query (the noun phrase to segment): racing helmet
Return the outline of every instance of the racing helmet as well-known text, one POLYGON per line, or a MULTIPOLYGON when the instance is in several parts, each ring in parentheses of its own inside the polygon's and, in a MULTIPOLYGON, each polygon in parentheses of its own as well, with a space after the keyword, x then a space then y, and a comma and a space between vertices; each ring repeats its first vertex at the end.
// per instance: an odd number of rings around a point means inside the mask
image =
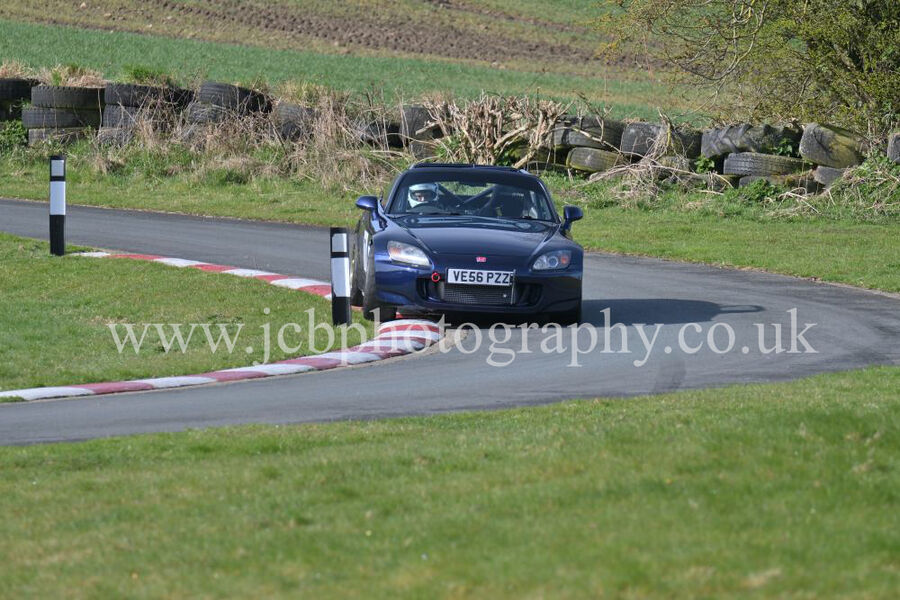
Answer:
POLYGON ((408 202, 410 207, 414 207, 423 204, 435 201, 438 195, 438 186, 434 183, 421 183, 410 185, 408 193, 408 202), (420 195, 422 199, 419 198, 420 195))

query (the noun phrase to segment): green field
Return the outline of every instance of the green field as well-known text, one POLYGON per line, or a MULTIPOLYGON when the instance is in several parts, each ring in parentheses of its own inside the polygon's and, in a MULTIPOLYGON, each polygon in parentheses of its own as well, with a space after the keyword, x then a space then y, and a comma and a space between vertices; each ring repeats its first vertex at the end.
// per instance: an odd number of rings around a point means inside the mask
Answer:
MULTIPOLYGON (((271 361, 326 351, 329 343, 323 331, 317 334, 315 351, 305 342, 299 351, 288 354, 277 346, 274 333, 285 323, 299 323, 303 329, 302 337, 289 339, 292 347, 307 339, 308 309, 315 309, 316 322, 330 323, 330 302, 313 295, 276 287, 260 281, 136 261, 50 256, 47 243, 0 233, 0 285, 4 299, 0 306, 0 390, 193 374, 263 362, 264 323, 273 327, 271 361), (224 340, 214 352, 199 328, 183 353, 168 324, 211 324, 213 339, 219 339, 221 323, 236 344, 234 352, 228 353, 224 340), (126 343, 121 354, 108 324, 117 324, 120 342, 126 340, 125 324, 136 324, 136 336, 140 337, 144 324, 163 324, 162 334, 151 325, 139 353, 126 343)), ((350 329, 348 339, 350 346, 358 342, 359 334, 350 329)), ((373 326, 357 317, 371 339, 373 326)), ((185 338, 190 326, 184 325, 185 338)))
POLYGON ((35 68, 72 63, 98 70, 111 79, 121 79, 128 66, 141 65, 166 71, 187 84, 207 79, 230 82, 252 82, 260 80, 273 84, 288 80, 308 82, 348 91, 384 93, 388 99, 414 99, 426 93, 451 93, 464 97, 476 96, 482 91, 512 95, 535 94, 570 100, 581 94, 594 103, 613 107, 617 116, 652 118, 656 116, 656 107, 676 111, 685 107, 682 100, 656 83, 611 72, 609 76, 589 77, 537 71, 499 70, 486 66, 434 59, 331 54, 142 35, 124 32, 107 32, 0 20, 0 60, 17 60, 35 68))
POLYGON ((754 385, 626 399, 582 401, 528 409, 382 421, 275 427, 245 427, 18 448, 0 448, 1 597, 95 597, 536 598, 894 598, 900 586, 900 437, 900 368, 876 368, 776 385, 754 385))

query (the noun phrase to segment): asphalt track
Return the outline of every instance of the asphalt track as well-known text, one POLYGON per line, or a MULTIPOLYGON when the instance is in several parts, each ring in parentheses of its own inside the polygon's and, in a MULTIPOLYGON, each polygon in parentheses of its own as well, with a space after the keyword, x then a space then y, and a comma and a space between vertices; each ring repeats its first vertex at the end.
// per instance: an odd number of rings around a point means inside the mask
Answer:
MULTIPOLYGON (((775 275, 648 259, 592 254, 585 257, 584 321, 603 326, 605 308, 620 327, 611 331, 610 345, 605 347, 604 328, 598 328, 599 342, 595 351, 578 357, 579 367, 573 367, 571 330, 564 333, 563 353, 542 353, 541 345, 557 347, 551 333, 528 332, 528 353, 518 353, 508 367, 491 366, 487 361, 507 362, 510 351, 523 349, 523 331, 517 328, 508 342, 491 347, 487 329, 469 334, 461 349, 342 370, 210 386, 16 404, 0 404, 0 444, 27 444, 248 423, 288 423, 417 415, 471 409, 490 409, 597 396, 625 396, 740 383, 784 381, 819 373, 882 364, 900 364, 900 300, 885 295, 775 275), (774 345, 773 324, 780 324, 784 350, 791 350, 791 312, 796 309, 798 333, 809 323, 816 323, 802 336, 815 353, 796 340, 797 352, 765 353, 759 350, 758 323, 766 328, 765 347, 774 345), (734 349, 723 353, 715 352, 705 341, 711 328, 718 350, 728 347, 727 325, 734 333, 734 349), (678 340, 680 331, 690 349, 703 345, 696 353, 683 352, 678 340), (649 354, 641 331, 648 340, 658 334, 649 354), (469 354, 480 333, 485 343, 469 354), (621 330, 625 331, 629 352, 623 352, 621 330)), ((323 279, 329 279, 327 230, 299 226, 69 206, 67 221, 67 243, 123 251, 158 254, 323 279)), ((48 229, 47 204, 0 200, 0 231, 46 240, 48 229)), ((579 336, 582 349, 590 342, 586 331, 579 336)))

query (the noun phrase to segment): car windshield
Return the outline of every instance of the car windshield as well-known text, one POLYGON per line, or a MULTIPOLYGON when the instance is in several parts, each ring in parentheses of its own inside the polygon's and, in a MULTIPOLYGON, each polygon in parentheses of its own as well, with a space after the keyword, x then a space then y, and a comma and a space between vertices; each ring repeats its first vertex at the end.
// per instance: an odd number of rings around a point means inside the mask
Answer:
POLYGON ((392 215, 462 215, 504 219, 525 219, 545 221, 555 221, 546 192, 536 179, 511 172, 470 172, 462 173, 411 172, 407 174, 397 187, 388 211, 392 215))

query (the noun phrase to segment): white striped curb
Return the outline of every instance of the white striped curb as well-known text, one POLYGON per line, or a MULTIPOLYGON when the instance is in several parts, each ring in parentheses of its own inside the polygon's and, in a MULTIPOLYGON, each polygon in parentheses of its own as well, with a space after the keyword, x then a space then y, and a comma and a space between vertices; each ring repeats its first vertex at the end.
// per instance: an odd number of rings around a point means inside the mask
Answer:
MULTIPOLYGON (((355 347, 311 356, 305 356, 272 363, 225 369, 203 374, 140 379, 127 381, 33 388, 0 391, 0 398, 21 398, 25 400, 35 400, 184 387, 324 370, 377 361, 422 350, 440 340, 443 333, 435 322, 418 319, 401 319, 379 325, 376 337, 355 347)), ((138 254, 116 254, 105 252, 85 252, 75 256, 102 258, 127 258, 150 261, 180 268, 195 268, 206 271, 259 279, 274 285, 317 295, 330 299, 330 284, 324 281, 286 276, 264 271, 238 268, 184 259, 138 254)))
POLYGON ((326 299, 330 299, 330 283, 326 281, 288 276, 261 270, 242 268, 180 258, 176 258, 145 254, 131 254, 103 252, 85 252, 72 255, 76 256, 98 258, 126 258, 154 262, 180 268, 195 268, 201 270, 227 274, 247 278, 259 279, 281 287, 312 293, 326 299))
POLYGON ((168 377, 134 380, 134 383, 150 385, 152 389, 160 389, 182 387, 215 383, 217 380, 211 377, 195 376, 172 376, 168 377))

